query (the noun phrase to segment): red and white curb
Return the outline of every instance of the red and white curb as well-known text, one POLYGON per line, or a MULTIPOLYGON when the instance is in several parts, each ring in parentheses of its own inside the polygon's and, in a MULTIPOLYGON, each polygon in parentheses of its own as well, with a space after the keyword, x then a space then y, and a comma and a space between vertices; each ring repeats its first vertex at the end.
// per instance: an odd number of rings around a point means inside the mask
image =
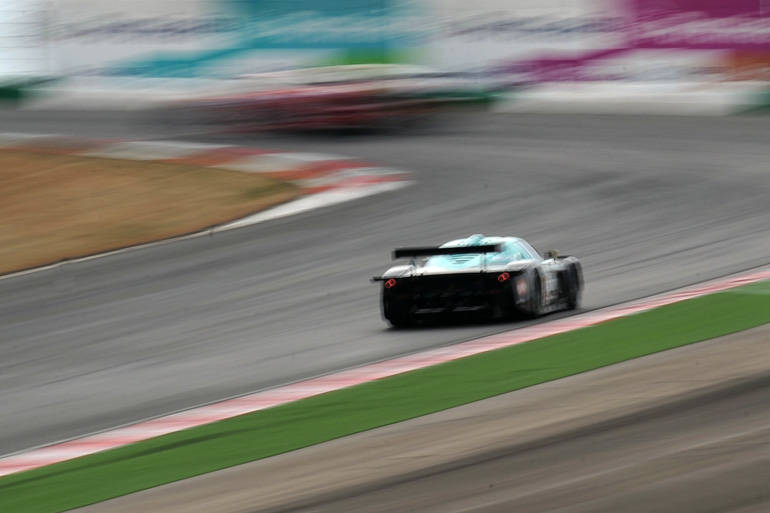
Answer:
POLYGON ((567 332, 653 309, 659 307, 765 280, 770 279, 770 268, 764 268, 626 304, 510 331, 467 342, 383 361, 231 399, 92 435, 10 455, 0 459, 0 477, 57 463, 179 431, 284 404, 446 362, 567 332))
POLYGON ((65 136, 18 133, 0 133, 0 149, 27 150, 46 153, 132 160, 161 161, 268 175, 297 184, 303 190, 303 196, 296 200, 214 229, 216 231, 232 229, 393 190, 413 184, 412 176, 408 172, 340 155, 278 151, 236 146, 175 141, 124 141, 88 139, 65 136))

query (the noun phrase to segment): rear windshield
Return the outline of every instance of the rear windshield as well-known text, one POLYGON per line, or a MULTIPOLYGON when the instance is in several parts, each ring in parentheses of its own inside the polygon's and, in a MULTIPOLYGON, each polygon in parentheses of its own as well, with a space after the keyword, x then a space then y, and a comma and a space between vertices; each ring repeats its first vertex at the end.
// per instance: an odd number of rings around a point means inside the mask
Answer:
MULTIPOLYGON (((496 264, 519 260, 537 260, 541 259, 540 255, 528 244, 522 241, 504 241, 502 251, 491 253, 487 253, 486 255, 469 253, 470 254, 442 255, 434 256, 427 259, 424 264, 425 267, 458 268, 479 266, 483 264, 496 264)), ((488 243, 498 243, 493 241, 488 243)))

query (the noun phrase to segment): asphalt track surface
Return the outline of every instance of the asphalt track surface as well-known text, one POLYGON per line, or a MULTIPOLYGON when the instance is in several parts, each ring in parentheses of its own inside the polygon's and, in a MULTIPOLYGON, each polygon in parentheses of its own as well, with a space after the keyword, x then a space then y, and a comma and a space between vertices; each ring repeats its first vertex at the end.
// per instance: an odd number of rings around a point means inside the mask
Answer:
MULTIPOLYGON (((515 328, 515 323, 390 331, 379 317, 377 288, 367 281, 390 265, 389 254, 394 246, 435 243, 474 233, 522 235, 541 250, 555 248, 583 259, 587 284, 583 309, 594 309, 770 263, 770 216, 767 211, 770 120, 760 117, 717 118, 481 115, 466 114, 447 117, 437 126, 412 133, 352 135, 281 135, 199 136, 172 133, 171 138, 253 145, 265 148, 340 153, 412 170, 419 184, 403 190, 239 230, 124 253, 0 281, 0 455, 243 393, 392 356, 515 328)), ((64 113, 2 113, 0 131, 59 133, 107 137, 159 137, 164 134, 119 114, 95 113, 75 119, 64 113)))

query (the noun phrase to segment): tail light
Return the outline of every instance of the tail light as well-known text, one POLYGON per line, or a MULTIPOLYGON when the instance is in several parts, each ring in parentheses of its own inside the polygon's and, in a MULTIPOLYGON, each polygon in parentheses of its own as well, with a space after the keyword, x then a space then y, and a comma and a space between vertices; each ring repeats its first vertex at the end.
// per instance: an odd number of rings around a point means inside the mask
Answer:
POLYGON ((506 272, 505 272, 497 276, 497 278, 498 282, 503 283, 509 280, 510 278, 510 274, 506 272))
POLYGON ((397 281, 396 280, 391 278, 384 283, 384 287, 387 289, 389 289, 393 287, 397 284, 397 281))

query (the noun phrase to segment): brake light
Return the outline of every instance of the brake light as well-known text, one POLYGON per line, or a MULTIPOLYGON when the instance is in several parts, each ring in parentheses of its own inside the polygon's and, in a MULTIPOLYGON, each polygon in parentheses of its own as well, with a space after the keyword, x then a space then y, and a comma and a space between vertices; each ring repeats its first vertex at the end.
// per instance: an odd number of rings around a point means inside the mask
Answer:
POLYGON ((506 272, 504 272, 497 277, 497 280, 501 283, 503 283, 509 280, 510 278, 510 274, 506 272))
POLYGON ((393 287, 397 284, 397 281, 396 280, 391 278, 384 283, 385 288, 389 289, 393 287))

